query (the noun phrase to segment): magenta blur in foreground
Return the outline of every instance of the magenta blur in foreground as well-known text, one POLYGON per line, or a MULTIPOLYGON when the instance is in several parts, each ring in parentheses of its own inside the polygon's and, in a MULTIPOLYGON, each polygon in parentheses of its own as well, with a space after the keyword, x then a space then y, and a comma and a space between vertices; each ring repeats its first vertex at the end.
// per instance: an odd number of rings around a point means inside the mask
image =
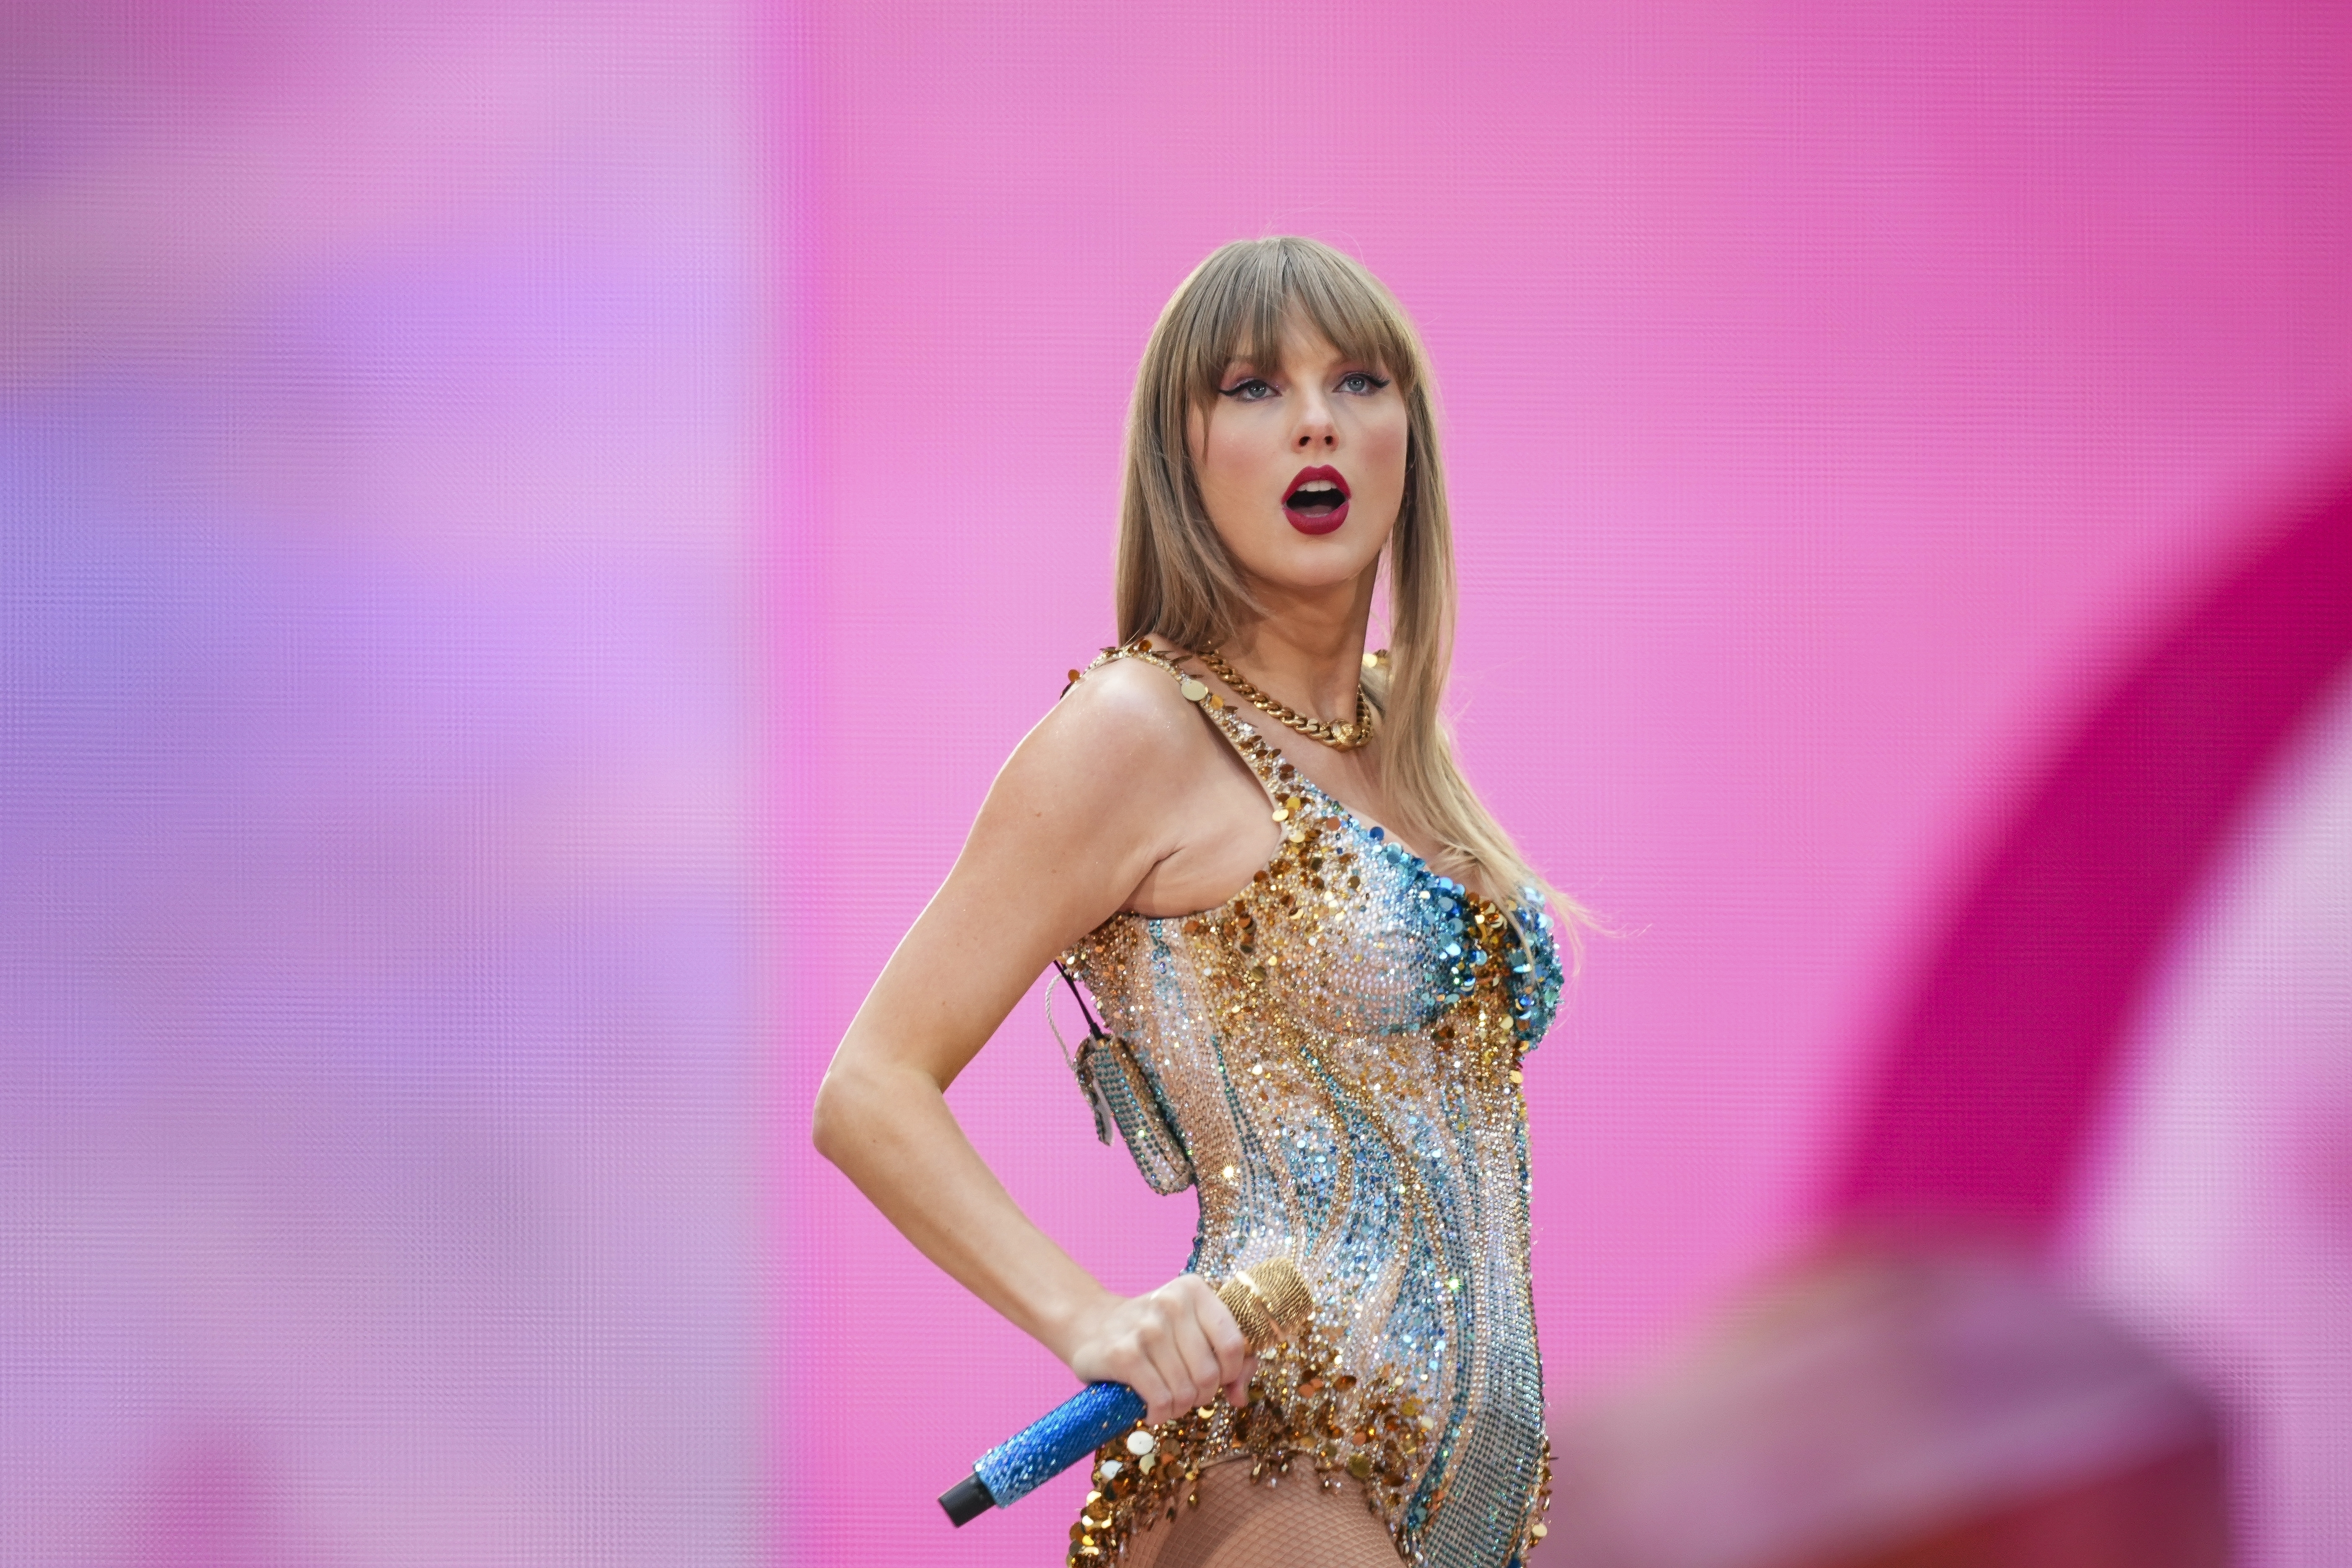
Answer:
POLYGON ((2222 1427, 2209 1400, 2147 1349, 2062 1294, 2020 1259, 1995 1250, 1857 1245, 1801 1265, 1720 1313, 1714 1326, 1647 1378, 1571 1415, 1555 1434, 1557 1496, 1543 1568, 2217 1568, 2228 1560, 2222 1427))

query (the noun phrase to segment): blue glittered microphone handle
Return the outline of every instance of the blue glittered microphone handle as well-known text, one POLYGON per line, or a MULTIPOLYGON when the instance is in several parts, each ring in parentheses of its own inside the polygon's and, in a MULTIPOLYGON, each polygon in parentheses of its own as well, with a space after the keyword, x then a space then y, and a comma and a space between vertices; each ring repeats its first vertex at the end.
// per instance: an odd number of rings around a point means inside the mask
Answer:
POLYGON ((1146 1402, 1129 1386, 1115 1382, 1099 1382, 1088 1385, 1045 1416, 981 1457, 972 1467, 1001 1509, 1089 1456, 1104 1443, 1139 1424, 1146 1412, 1146 1402))
MULTIPOLYGON (((959 1527, 990 1509, 1005 1507, 1142 1421, 1147 1403, 1131 1387, 1114 1382, 1097 1382, 1087 1386, 1041 1419, 981 1457, 971 1473, 939 1499, 950 1520, 959 1527)), ((1254 1354, 1303 1330, 1314 1310, 1303 1276, 1288 1259, 1276 1257, 1236 1274, 1216 1289, 1254 1354)), ((1154 1462, 1147 1437, 1136 1462, 1147 1468, 1154 1462)))

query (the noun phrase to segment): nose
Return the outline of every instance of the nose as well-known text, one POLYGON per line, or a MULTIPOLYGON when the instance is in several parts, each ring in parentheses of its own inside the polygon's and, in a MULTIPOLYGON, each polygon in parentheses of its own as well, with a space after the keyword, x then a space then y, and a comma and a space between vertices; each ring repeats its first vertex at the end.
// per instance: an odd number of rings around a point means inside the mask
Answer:
POLYGON ((1295 435, 1295 446, 1301 451, 1331 448, 1337 446, 1337 432, 1332 409, 1327 395, 1318 392, 1302 400, 1299 421, 1295 435))

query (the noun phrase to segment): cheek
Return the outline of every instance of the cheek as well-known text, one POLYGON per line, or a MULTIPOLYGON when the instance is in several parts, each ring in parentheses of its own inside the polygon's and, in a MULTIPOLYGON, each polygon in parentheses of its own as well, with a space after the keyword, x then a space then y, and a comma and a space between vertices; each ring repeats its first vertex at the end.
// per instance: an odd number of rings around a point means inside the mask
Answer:
POLYGON ((1229 440, 1211 445, 1195 470, 1203 496, 1213 506, 1231 506, 1245 487, 1246 464, 1241 462, 1234 443, 1229 440))
POLYGON ((1370 465, 1377 471, 1381 485, 1402 495, 1409 441, 1409 422, 1401 411, 1393 417, 1382 418, 1370 423, 1364 434, 1363 446, 1370 465))
POLYGON ((1280 431, 1268 421, 1234 417, 1213 421, 1195 456, 1194 472, 1203 498, 1214 511, 1222 510, 1233 517, 1272 517, 1270 509, 1297 464, 1285 448, 1280 431))
POLYGON ((1214 502, 1232 494, 1244 483, 1248 468, 1246 444, 1231 421, 1212 418, 1195 421, 1193 427, 1192 456, 1195 479, 1205 500, 1214 502))

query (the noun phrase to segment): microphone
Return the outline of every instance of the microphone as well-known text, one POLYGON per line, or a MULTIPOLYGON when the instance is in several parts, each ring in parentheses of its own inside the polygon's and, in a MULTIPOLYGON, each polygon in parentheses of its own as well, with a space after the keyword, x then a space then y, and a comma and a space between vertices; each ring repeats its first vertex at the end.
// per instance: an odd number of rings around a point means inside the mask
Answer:
MULTIPOLYGON (((1037 1421, 976 1459, 971 1472, 938 1499, 952 1524, 959 1528, 990 1509, 1006 1507, 1085 1458, 1112 1437, 1139 1425, 1147 1410, 1144 1399, 1126 1384, 1108 1381, 1092 1384, 1037 1421)), ((1252 1353, 1260 1352, 1300 1331, 1313 1312, 1313 1301, 1302 1275, 1287 1258, 1276 1258, 1237 1272, 1215 1289, 1233 1314, 1252 1353)), ((1128 1443, 1138 1463, 1150 1464, 1151 1443, 1148 1434, 1134 1433, 1128 1443)))

